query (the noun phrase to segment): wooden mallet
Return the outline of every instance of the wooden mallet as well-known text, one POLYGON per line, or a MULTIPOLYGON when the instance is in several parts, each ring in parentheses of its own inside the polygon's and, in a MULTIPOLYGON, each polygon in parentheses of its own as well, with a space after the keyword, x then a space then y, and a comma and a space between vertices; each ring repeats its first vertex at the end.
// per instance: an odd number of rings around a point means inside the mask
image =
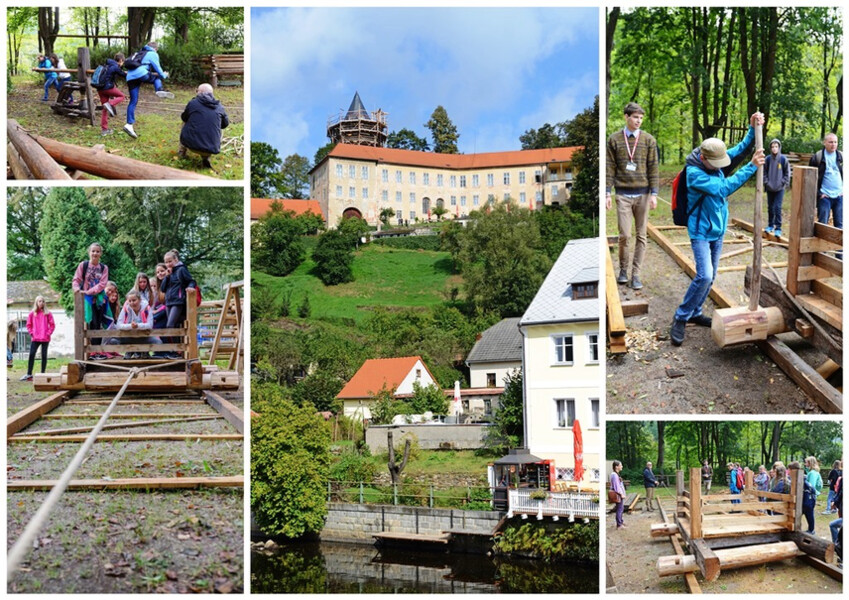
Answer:
MULTIPOLYGON (((781 310, 777 307, 759 307, 761 273, 762 235, 763 165, 757 167, 756 178, 756 191, 754 213, 754 233, 753 238, 754 246, 750 296, 748 306, 724 308, 714 311, 711 329, 712 338, 721 349, 727 346, 762 340, 766 340, 768 336, 785 331, 785 324, 781 310)), ((755 149, 763 149, 763 134, 762 125, 755 125, 755 149)))

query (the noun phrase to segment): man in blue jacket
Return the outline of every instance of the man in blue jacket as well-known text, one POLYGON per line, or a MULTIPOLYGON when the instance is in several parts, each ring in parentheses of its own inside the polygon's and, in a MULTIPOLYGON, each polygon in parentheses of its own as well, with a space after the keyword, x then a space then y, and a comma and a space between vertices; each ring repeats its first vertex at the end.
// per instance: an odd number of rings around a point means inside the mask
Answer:
POLYGON ((144 53, 139 66, 127 72, 126 79, 130 96, 130 100, 127 109, 127 122, 122 130, 133 138, 138 138, 138 134, 134 131, 135 111, 139 98, 140 87, 144 83, 153 83, 156 95, 161 98, 174 99, 174 94, 164 90, 162 81, 168 78, 168 73, 162 69, 157 51, 159 46, 157 42, 152 41, 145 45, 141 52, 144 53))
POLYGON ((652 505, 655 489, 659 483, 652 471, 652 462, 647 462, 643 473, 644 485, 646 493, 645 503, 647 511, 653 511, 652 505))
POLYGON ((201 156, 204 168, 212 168, 209 157, 220 152, 222 130, 229 125, 228 116, 220 101, 214 98, 212 85, 203 82, 197 89, 197 95, 187 105, 181 117, 184 124, 181 131, 178 154, 181 158, 185 158, 187 149, 201 156))
POLYGON ((726 199, 743 185, 756 171, 757 167, 764 164, 764 153, 762 148, 756 151, 751 162, 737 171, 734 175, 727 177, 722 169, 730 165, 733 159, 749 150, 754 141, 754 126, 764 124, 763 113, 756 112, 750 118, 750 125, 746 137, 737 145, 728 151, 724 142, 717 138, 708 138, 686 158, 687 205, 689 214, 687 227, 695 260, 696 274, 675 314, 670 330, 670 337, 673 345, 680 346, 685 339, 685 327, 688 322, 707 327, 711 327, 711 319, 701 313, 716 275, 729 213, 726 199))

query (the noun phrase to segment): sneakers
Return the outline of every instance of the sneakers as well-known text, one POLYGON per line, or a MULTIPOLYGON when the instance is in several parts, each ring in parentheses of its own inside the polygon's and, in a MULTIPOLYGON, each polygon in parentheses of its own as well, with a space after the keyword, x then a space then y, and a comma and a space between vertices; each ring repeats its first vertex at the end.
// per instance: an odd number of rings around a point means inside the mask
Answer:
POLYGON ((174 99, 175 95, 172 93, 164 90, 160 90, 155 92, 155 95, 160 98, 165 99, 174 99))
POLYGON ((114 131, 111 129, 101 130, 101 137, 106 137, 114 134, 114 131))
POLYGON ((50 102, 49 97, 45 97, 40 100, 43 102, 50 102))
POLYGON ((208 158, 204 157, 202 160, 202 166, 203 168, 212 169, 212 167, 211 163, 208 158))
POLYGON ((21 376, 20 381, 31 381, 33 380, 33 376, 30 374, 23 374, 25 375, 21 376))
POLYGON ((630 287, 635 290, 639 290, 643 288, 643 285, 637 275, 634 275, 631 280, 631 282, 630 287))
POLYGON ((773 234, 774 228, 773 226, 769 226, 765 228, 764 232, 768 234, 773 234))
POLYGON ((711 327, 712 323, 712 319, 702 314, 700 314, 690 318, 688 321, 689 323, 693 323, 700 326, 707 327, 711 327))
POLYGON ((625 269, 620 269, 619 275, 618 275, 617 279, 617 283, 620 284, 627 284, 628 282, 627 270, 625 269))
POLYGON ((94 353, 89 356, 89 359, 95 361, 100 360, 104 360, 108 358, 105 353, 94 353))
POLYGON ((774 236, 778 238, 780 238, 782 234, 781 230, 782 229, 778 228, 774 230, 774 236))
POLYGON ((115 117, 117 113, 116 112, 114 108, 111 104, 107 102, 102 105, 104 110, 110 115, 110 116, 115 117))
POLYGON ((674 319, 669 332, 670 338, 674 346, 679 346, 683 343, 685 336, 686 321, 674 319))
POLYGON ((133 125, 128 123, 124 125, 123 130, 126 133, 131 137, 135 139, 139 137, 137 133, 134 130, 133 125))

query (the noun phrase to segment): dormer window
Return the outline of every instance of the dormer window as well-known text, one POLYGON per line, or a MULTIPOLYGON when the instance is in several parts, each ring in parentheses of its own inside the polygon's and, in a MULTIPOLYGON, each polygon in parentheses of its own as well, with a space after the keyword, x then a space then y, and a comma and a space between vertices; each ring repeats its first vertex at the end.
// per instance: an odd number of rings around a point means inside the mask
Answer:
POLYGON ((598 298, 598 282, 587 282, 581 283, 573 284, 573 299, 598 298))

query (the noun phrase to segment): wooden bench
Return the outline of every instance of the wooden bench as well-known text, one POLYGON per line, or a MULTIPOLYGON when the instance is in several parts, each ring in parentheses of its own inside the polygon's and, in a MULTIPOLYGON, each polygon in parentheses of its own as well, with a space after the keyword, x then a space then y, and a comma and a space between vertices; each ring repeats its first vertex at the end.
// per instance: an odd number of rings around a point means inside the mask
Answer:
POLYGON ((205 72, 209 74, 211 80, 210 83, 214 88, 220 85, 226 86, 237 85, 242 85, 242 81, 219 81, 219 76, 236 75, 244 76, 244 54, 219 54, 202 57, 199 61, 205 72))

